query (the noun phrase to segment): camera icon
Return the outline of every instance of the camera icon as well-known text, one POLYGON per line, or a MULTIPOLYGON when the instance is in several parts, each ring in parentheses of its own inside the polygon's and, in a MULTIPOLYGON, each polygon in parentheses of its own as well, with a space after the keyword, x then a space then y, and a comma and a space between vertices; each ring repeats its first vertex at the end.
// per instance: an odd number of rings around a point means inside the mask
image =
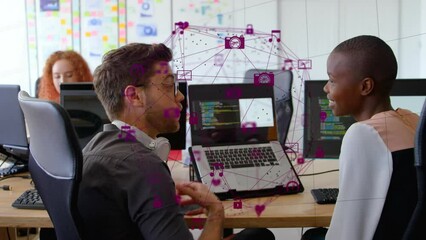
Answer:
POLYGON ((225 37, 225 49, 244 49, 245 45, 245 38, 241 35, 240 37, 236 36, 229 37, 225 37))
POLYGON ((148 36, 157 36, 157 29, 155 25, 153 24, 138 24, 136 27, 137 35, 141 37, 148 36))
POLYGON ((254 76, 254 85, 257 86, 264 85, 269 86, 273 86, 274 84, 274 76, 273 72, 268 72, 270 73, 264 72, 260 73, 255 73, 254 76))

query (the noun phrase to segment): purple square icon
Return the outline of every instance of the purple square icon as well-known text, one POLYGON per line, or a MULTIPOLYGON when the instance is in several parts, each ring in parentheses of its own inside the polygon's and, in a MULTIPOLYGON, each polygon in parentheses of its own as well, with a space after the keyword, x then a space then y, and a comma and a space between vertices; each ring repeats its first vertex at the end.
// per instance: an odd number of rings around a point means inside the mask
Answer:
POLYGON ((192 70, 177 70, 177 80, 180 81, 188 81, 192 80, 192 70))
POLYGON ((297 63, 298 63, 298 69, 302 69, 304 70, 308 69, 312 69, 312 60, 308 59, 299 59, 297 63))
POLYGON ((233 208, 236 209, 242 209, 242 201, 240 200, 235 200, 233 203, 233 208))

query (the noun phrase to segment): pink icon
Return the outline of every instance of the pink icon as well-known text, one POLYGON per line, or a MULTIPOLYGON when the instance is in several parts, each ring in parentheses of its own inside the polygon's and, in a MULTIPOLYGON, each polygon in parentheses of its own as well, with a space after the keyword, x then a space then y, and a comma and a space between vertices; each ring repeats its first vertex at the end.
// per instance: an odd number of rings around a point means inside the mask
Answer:
POLYGON ((177 80, 180 81, 187 81, 192 80, 192 70, 177 70, 177 80))
POLYGON ((321 122, 324 122, 327 117, 327 113, 325 111, 321 111, 320 114, 320 118, 321 122))
POLYGON ((258 217, 262 214, 261 213, 265 210, 265 205, 256 205, 255 207, 255 211, 258 217))
POLYGON ((295 191, 293 190, 299 191, 300 186, 299 186, 298 182, 294 181, 290 181, 286 184, 286 188, 287 192, 291 191, 291 190, 295 191))
POLYGON ((194 225, 198 226, 197 228, 201 230, 203 227, 203 219, 201 218, 192 218, 193 226, 190 227, 193 231, 195 227, 194 226, 194 225))
POLYGON ((246 34, 250 35, 255 33, 254 32, 253 25, 251 24, 247 24, 246 30, 246 34))
POLYGON ((281 40, 281 31, 279 30, 272 30, 271 33, 271 38, 269 38, 269 42, 272 42, 274 37, 275 39, 276 37, 277 42, 280 42, 281 40))
POLYGON ((201 152, 198 150, 194 150, 193 153, 194 157, 196 161, 200 161, 201 159, 201 152))
POLYGON ((164 117, 167 118, 179 118, 180 116, 180 109, 178 108, 169 108, 164 110, 164 117))
POLYGON ((213 178, 211 181, 212 185, 215 186, 219 186, 221 183, 221 179, 217 179, 213 178))
POLYGON ((226 89, 226 94, 225 92, 226 98, 231 99, 237 99, 241 98, 242 92, 241 88, 237 87, 228 87, 230 88, 226 89))
POLYGON ((284 71, 289 70, 289 71, 293 70, 293 60, 289 59, 285 59, 284 62, 284 64, 282 70, 284 71))
POLYGON ((167 74, 169 71, 168 66, 169 68, 169 66, 167 62, 162 61, 161 63, 160 61, 160 69, 155 72, 158 74, 162 74, 160 73, 167 74))
POLYGON ((176 194, 175 197, 176 202, 179 206, 182 200, 182 197, 181 196, 176 194))
POLYGON ((127 142, 132 142, 136 141, 135 132, 135 130, 130 128, 131 127, 126 125, 121 127, 121 131, 118 136, 119 139, 123 139, 127 142))
POLYGON ((273 86, 274 84, 274 76, 273 72, 268 72, 270 73, 264 72, 260 73, 255 73, 254 76, 254 85, 257 86, 264 85, 269 86, 273 86))
POLYGON ((186 22, 176 22, 175 25, 175 30, 171 32, 175 35, 178 30, 179 28, 179 33, 182 34, 184 34, 184 30, 189 27, 189 23, 185 21, 186 22))
POLYGON ((161 199, 157 196, 154 197, 153 206, 155 208, 161 208, 163 204, 162 203, 161 199))
POLYGON ((130 67, 129 71, 130 75, 134 81, 134 83, 137 83, 144 73, 144 68, 142 64, 134 64, 130 67))
POLYGON ((152 185, 160 184, 161 183, 161 179, 159 174, 157 173, 151 173, 148 177, 148 182, 152 185))
POLYGON ((256 122, 244 122, 246 123, 242 123, 242 132, 245 133, 251 131, 249 132, 255 133, 256 131, 256 122))
POLYGON ((236 209, 242 209, 242 203, 241 199, 236 199, 238 200, 234 200, 233 204, 233 208, 236 209))
POLYGON ((317 147, 315 154, 315 158, 324 158, 325 154, 324 150, 320 147, 317 147))
POLYGON ((224 62, 224 55, 222 54, 216 54, 214 58, 214 65, 217 66, 223 66, 224 62))
POLYGON ((215 176, 215 171, 218 170, 220 171, 219 174, 220 177, 224 176, 223 175, 224 164, 223 163, 215 162, 213 164, 212 162, 213 171, 210 172, 210 176, 213 177, 215 176))
POLYGON ((299 144, 296 142, 292 143, 294 142, 289 142, 284 145, 289 149, 285 150, 286 153, 298 153, 299 151, 299 144))
POLYGON ((305 162, 305 160, 302 154, 298 154, 297 161, 298 164, 304 164, 305 162))
POLYGON ((298 69, 304 69, 304 70, 308 69, 312 69, 312 60, 308 59, 299 59, 298 61, 297 59, 298 69))
POLYGON ((242 35, 240 36, 225 37, 225 49, 244 49, 245 47, 245 39, 242 35))
POLYGON ((189 123, 192 125, 196 125, 198 122, 198 117, 196 112, 191 112, 193 113, 190 113, 189 119, 189 123))

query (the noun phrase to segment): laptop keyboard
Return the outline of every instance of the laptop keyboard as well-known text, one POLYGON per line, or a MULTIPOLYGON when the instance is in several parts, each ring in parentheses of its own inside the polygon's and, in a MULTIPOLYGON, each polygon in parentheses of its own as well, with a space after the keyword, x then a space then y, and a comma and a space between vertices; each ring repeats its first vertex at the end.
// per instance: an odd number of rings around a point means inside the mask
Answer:
POLYGON ((271 147, 257 147, 255 148, 249 148, 225 149, 211 150, 205 149, 205 153, 211 169, 212 170, 215 168, 213 163, 223 163, 224 169, 230 169, 250 167, 261 166, 269 166, 280 165, 276 158, 273 152, 271 147))

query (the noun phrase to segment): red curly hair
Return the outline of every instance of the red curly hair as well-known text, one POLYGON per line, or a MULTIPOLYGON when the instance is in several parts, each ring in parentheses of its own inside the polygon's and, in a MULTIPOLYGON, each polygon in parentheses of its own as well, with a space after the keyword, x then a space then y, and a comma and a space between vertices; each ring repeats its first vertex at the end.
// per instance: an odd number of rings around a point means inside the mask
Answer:
POLYGON ((39 84, 39 98, 59 102, 60 93, 56 91, 53 81, 52 72, 52 68, 55 63, 59 60, 65 59, 71 62, 75 69, 75 73, 77 76, 78 82, 93 82, 93 77, 87 63, 80 54, 71 50, 66 51, 57 51, 50 55, 46 62, 43 70, 43 74, 39 84))

